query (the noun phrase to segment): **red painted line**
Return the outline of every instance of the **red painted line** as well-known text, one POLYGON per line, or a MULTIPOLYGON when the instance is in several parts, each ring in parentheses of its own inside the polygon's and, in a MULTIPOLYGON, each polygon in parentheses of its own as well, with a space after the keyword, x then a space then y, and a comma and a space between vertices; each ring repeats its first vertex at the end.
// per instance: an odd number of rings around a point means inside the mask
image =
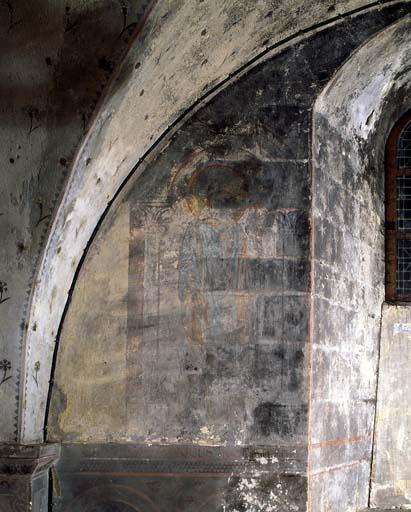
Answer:
POLYGON ((345 445, 363 441, 368 440, 371 438, 371 434, 364 436, 355 436, 348 438, 336 439, 324 441, 311 444, 312 448, 320 448, 324 447, 331 446, 345 445))
POLYGON ((343 465, 336 466, 329 468, 316 472, 311 473, 310 477, 322 476, 320 475, 328 474, 335 471, 347 469, 358 465, 363 461, 357 461, 352 463, 343 465))

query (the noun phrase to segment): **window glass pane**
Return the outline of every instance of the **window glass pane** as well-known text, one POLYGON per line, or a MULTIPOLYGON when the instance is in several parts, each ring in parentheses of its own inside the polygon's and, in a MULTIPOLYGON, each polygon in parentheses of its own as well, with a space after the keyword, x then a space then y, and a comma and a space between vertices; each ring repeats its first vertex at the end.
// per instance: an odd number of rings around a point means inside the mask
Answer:
POLYGON ((411 240, 397 240, 397 293, 401 295, 411 295, 411 240))
POLYGON ((398 168, 411 168, 411 121, 404 129, 398 141, 397 156, 397 160, 398 168))
POLYGON ((407 232, 411 233, 411 176, 397 176, 397 206, 396 204, 397 211, 397 230, 401 232, 407 232))

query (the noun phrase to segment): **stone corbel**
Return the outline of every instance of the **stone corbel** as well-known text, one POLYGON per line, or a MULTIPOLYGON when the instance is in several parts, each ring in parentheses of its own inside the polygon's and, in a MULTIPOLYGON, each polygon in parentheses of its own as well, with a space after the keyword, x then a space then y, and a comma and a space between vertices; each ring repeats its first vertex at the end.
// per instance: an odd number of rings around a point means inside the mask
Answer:
POLYGON ((11 444, 0 444, 0 512, 47 512, 48 502, 49 470, 58 460, 60 453, 60 446, 56 444, 22 445, 11 444))

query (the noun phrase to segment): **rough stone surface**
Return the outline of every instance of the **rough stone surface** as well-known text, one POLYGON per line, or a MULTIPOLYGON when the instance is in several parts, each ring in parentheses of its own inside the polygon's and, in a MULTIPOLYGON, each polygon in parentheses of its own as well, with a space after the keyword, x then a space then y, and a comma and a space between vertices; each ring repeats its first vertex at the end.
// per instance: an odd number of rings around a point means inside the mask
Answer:
MULTIPOLYGON (((378 354, 382 303, 384 299, 384 202, 384 151, 389 129, 398 117, 411 106, 409 98, 409 45, 411 26, 408 18, 371 39, 341 69, 317 101, 314 114, 313 219, 314 260, 313 286, 312 409, 310 427, 310 465, 312 502, 318 504, 316 510, 353 510, 366 505, 368 498, 368 483, 375 409, 378 354), (351 80, 355 72, 356 82, 351 80)), ((385 445, 377 446, 377 450, 385 450, 385 445)))

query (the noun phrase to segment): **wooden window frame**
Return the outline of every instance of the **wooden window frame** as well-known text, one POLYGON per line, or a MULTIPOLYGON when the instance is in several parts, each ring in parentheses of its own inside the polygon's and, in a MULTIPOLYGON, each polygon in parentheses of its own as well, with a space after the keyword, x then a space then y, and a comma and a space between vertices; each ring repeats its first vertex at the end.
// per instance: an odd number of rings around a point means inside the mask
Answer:
POLYGON ((397 159, 398 144, 401 133, 411 120, 411 111, 407 111, 397 122, 392 129, 387 140, 385 155, 385 257, 386 279, 385 277, 386 300, 392 302, 411 302, 411 294, 397 294, 397 241, 401 239, 406 240, 411 240, 411 233, 405 233, 397 231, 397 177, 407 175, 411 176, 411 168, 398 168, 397 159))

